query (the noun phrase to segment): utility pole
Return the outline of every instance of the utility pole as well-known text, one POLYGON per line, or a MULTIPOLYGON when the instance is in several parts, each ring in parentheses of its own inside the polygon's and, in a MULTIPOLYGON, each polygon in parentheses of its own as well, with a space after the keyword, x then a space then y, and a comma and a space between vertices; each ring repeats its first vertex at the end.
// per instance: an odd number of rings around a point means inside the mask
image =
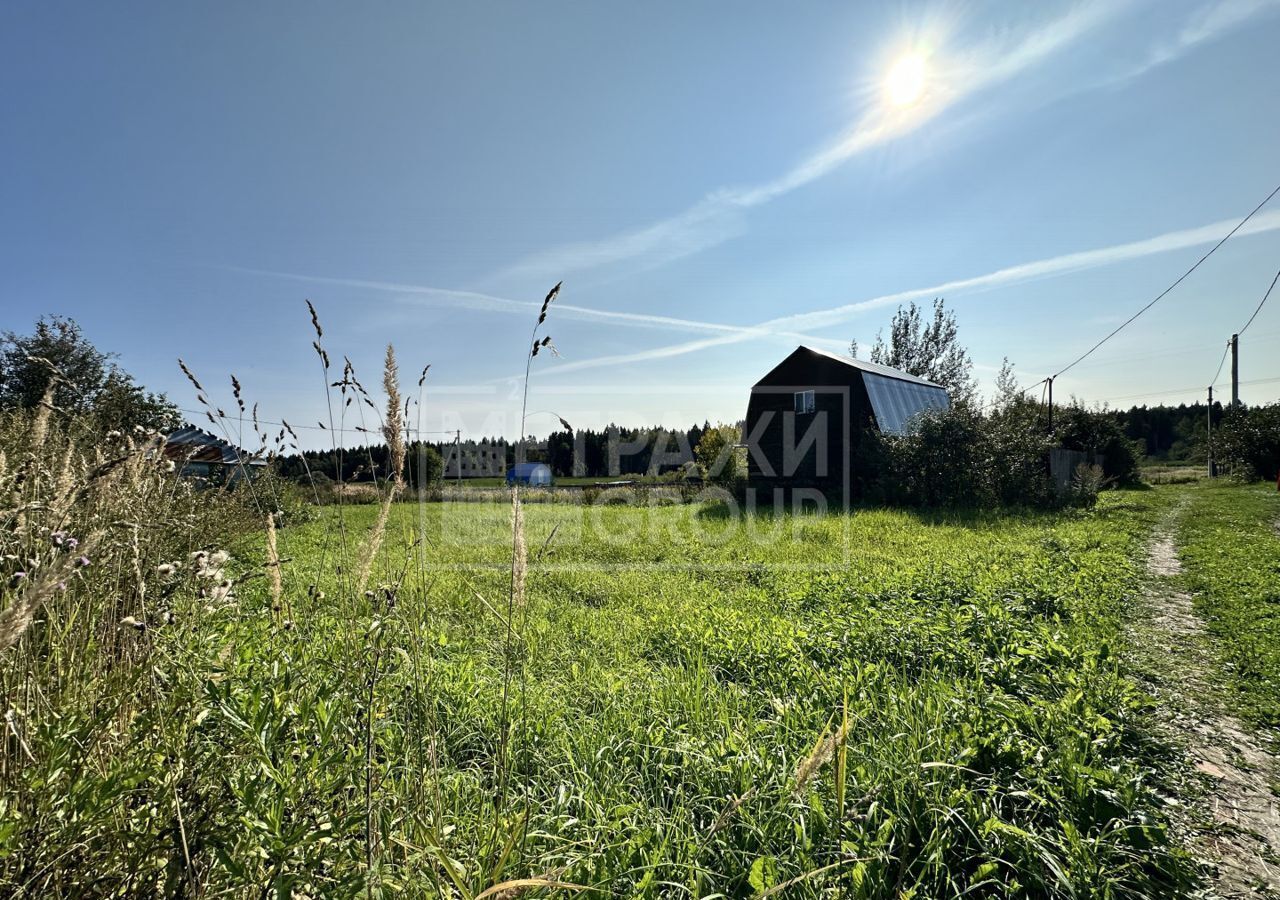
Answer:
POLYGON ((1239 406, 1239 381, 1238 334, 1233 334, 1230 341, 1231 363, 1231 380, 1232 384, 1231 403, 1232 407, 1239 406))
POLYGON ((1207 435, 1207 475, 1211 478, 1216 477, 1215 463, 1213 453, 1212 432, 1213 388, 1214 387, 1208 386, 1208 404, 1206 417, 1207 435))
POLYGON ((1051 434, 1053 430, 1053 383, 1054 379, 1052 376, 1047 379, 1048 389, 1048 427, 1051 434))

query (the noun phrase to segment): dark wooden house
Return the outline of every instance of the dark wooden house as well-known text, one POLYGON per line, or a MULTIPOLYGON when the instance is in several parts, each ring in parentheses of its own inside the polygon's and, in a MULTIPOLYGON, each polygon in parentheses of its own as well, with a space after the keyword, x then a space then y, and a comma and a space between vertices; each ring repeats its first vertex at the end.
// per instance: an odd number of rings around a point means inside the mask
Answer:
POLYGON ((753 487, 814 487, 826 490, 842 487, 848 490, 853 462, 861 436, 871 428, 884 433, 904 433, 914 416, 929 410, 945 410, 951 406, 947 391, 941 386, 890 367, 800 346, 753 386, 743 433, 748 452, 748 474, 753 487))

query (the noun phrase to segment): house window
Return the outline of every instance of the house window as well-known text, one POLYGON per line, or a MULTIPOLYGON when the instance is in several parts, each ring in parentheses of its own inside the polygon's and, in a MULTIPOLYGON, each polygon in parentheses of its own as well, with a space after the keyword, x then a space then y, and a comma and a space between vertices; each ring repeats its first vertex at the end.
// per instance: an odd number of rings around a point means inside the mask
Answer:
POLYGON ((806 414, 815 412, 815 393, 812 389, 805 391, 797 391, 794 395, 795 413, 800 414, 806 414))

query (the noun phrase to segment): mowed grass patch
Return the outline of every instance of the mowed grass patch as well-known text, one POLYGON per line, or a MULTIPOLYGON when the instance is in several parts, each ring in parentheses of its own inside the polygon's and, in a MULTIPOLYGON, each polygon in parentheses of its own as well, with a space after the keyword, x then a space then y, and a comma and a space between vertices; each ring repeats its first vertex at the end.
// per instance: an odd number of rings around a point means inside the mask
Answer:
POLYGON ((1280 495, 1272 485, 1243 486, 1224 482, 1204 483, 1189 494, 1189 505, 1179 528, 1179 550, 1184 564, 1186 581, 1194 595, 1196 608, 1216 638, 1229 671, 1241 709, 1256 722, 1280 726, 1280 531, 1280 495))

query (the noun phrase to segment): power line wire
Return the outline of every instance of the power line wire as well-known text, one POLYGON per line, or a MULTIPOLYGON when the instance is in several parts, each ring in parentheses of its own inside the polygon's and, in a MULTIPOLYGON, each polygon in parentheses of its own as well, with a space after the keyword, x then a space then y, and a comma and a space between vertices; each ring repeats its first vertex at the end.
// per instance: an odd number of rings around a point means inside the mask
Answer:
POLYGON ((1216 386, 1218 378, 1221 372, 1230 349, 1230 344, 1229 342, 1225 345, 1223 353, 1216 371, 1210 382, 1210 387, 1216 386))
MULTIPOLYGON (((1148 397, 1157 397, 1181 394, 1193 394, 1199 392, 1203 388, 1191 387, 1184 388, 1149 392, 1130 395, 1097 398, 1091 402, 1108 402, 1120 400, 1137 399, 1148 397)), ((1241 386, 1265 384, 1280 382, 1280 377, 1273 377, 1239 382, 1241 386)))
MULTIPOLYGON (((287 428, 332 431, 343 433, 380 433, 382 429, 358 428, 336 428, 331 429, 327 426, 298 424, 290 423, 287 428)), ((412 434, 454 435, 456 430, 443 430, 437 431, 408 429, 412 434)), ((282 421, 276 421, 260 418, 256 421, 261 425, 273 425, 285 427, 286 423, 282 421)), ((179 408, 181 412, 199 416, 209 414, 209 410, 202 410, 179 408)), ((215 412, 213 416, 226 422, 231 422, 240 418, 224 414, 220 415, 215 412)), ((252 424, 252 419, 245 415, 244 420, 245 424, 252 424)))
MULTIPOLYGON (((1265 304, 1280 277, 1280 269, 1276 275, 1256 308, 1243 327, 1236 333, 1236 337, 1244 333, 1252 323, 1265 304)), ((1231 347, 1231 343, 1227 342, 1218 366, 1210 383, 1210 387, 1216 387, 1224 364, 1231 347)))
POLYGON ((1263 298, 1245 325, 1237 334, 1243 334, 1252 323, 1265 304, 1280 277, 1280 270, 1278 270, 1263 298))
POLYGON ((1056 379, 1082 361, 1148 310, 1174 289, 1212 255, 1229 239, 1233 236, 1280 191, 1280 184, 1275 189, 1193 265, 1164 290, 1124 322, 1099 341, 1083 354, 1051 377, 1056 379))

